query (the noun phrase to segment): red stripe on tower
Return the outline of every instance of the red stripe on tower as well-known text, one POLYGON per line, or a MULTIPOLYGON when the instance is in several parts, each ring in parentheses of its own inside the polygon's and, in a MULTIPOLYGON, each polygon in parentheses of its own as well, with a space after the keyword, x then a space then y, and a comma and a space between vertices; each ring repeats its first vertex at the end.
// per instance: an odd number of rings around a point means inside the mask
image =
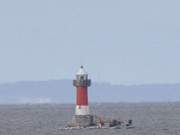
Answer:
POLYGON ((88 103, 88 96, 87 87, 77 87, 77 100, 76 105, 83 106, 81 105, 86 105, 87 107, 88 103))

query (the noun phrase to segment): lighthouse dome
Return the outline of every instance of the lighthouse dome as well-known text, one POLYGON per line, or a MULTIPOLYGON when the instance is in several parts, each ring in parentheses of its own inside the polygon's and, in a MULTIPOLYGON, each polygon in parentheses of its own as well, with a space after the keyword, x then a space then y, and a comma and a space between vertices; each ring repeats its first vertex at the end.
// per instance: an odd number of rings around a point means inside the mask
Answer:
POLYGON ((87 72, 85 71, 83 66, 81 66, 79 70, 76 74, 77 75, 87 75, 87 72))

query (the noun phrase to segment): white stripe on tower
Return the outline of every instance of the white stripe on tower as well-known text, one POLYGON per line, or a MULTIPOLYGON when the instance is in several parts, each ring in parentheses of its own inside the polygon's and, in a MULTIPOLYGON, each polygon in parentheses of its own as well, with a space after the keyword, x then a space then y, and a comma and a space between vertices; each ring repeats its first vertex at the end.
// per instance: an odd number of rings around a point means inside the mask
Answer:
POLYGON ((76 105, 75 115, 90 115, 89 106, 82 106, 76 105))

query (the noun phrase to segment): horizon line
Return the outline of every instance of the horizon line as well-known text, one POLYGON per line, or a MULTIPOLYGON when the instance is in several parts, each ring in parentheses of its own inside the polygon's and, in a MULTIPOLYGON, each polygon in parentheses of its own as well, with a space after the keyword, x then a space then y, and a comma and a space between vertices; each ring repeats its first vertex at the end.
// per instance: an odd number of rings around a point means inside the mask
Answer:
MULTIPOLYGON (((165 83, 160 82, 162 83, 155 82, 157 83, 145 83, 131 84, 127 84, 123 83, 125 84, 118 83, 120 84, 104 81, 96 81, 98 80, 92 82, 95 84, 106 84, 116 86, 140 86, 147 85, 145 86, 150 85, 179 85, 180 83, 180 82, 169 83, 163 82, 165 83)), ((56 81, 72 81, 73 79, 66 78, 64 79, 55 79, 39 80, 22 80, 14 81, 4 82, 0 82, 0 85, 14 84, 21 83, 36 83, 41 82, 56 81)))

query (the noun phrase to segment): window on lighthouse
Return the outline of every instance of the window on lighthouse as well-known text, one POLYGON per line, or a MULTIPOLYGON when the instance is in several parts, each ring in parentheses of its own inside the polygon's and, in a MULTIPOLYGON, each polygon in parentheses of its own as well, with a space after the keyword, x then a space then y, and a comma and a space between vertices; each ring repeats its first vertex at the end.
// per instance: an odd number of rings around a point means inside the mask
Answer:
POLYGON ((81 76, 80 79, 83 80, 84 80, 84 76, 81 76))

